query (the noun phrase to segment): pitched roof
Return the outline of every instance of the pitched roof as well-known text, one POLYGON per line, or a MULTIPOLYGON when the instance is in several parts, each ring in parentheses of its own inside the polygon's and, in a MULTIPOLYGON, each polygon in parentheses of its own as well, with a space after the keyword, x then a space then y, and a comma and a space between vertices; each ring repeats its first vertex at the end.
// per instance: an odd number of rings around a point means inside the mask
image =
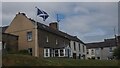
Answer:
POLYGON ((72 36, 62 31, 51 28, 48 26, 39 22, 37 22, 34 20, 30 18, 28 19, 31 20, 34 24, 37 23, 38 29, 41 29, 49 32, 60 36, 66 38, 70 40, 72 40, 85 44, 84 42, 83 42, 75 36, 72 36))
POLYGON ((105 39, 104 42, 100 42, 88 43, 86 45, 87 49, 94 48, 98 48, 107 47, 111 47, 116 46, 116 43, 114 38, 110 39, 105 39))
POLYGON ((7 26, 2 26, 4 27, 0 27, 0 30, 3 34, 5 31, 8 27, 9 26, 7 26))

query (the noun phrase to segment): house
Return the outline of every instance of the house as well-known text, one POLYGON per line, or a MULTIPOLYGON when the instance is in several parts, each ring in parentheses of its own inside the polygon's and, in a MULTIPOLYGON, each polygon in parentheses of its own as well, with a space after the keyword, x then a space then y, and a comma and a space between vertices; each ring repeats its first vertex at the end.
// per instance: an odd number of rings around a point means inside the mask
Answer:
POLYGON ((100 59, 104 60, 113 59, 114 58, 113 53, 113 51, 117 46, 114 38, 110 38, 112 39, 104 39, 104 41, 102 42, 98 42, 88 43, 86 44, 87 50, 87 58, 90 59, 90 58, 93 59, 100 59))
POLYGON ((74 58, 82 59, 86 59, 86 44, 82 42, 82 41, 77 38, 77 36, 73 36, 75 37, 71 37, 70 44, 71 52, 71 56, 74 58))
POLYGON ((1 30, 0 34, 1 32, 1 40, 0 40, 2 44, 1 47, 2 45, 1 49, 2 47, 2 52, 4 53, 9 51, 10 52, 14 52, 18 51, 18 36, 6 33, 4 33, 8 26, 7 26, 0 28, 1 30))
MULTIPOLYGON (((27 17, 25 13, 21 13, 19 12, 12 21, 8 28, 5 30, 5 34, 6 33, 14 35, 19 36, 18 41, 18 50, 28 50, 31 55, 37 57, 74 57, 71 55, 72 53, 70 46, 72 47, 73 44, 69 43, 74 39, 76 39, 76 37, 70 35, 64 32, 60 31, 58 27, 59 27, 57 22, 53 22, 49 24, 49 26, 43 24, 35 21, 32 19, 27 17)), ((85 45, 83 45, 83 41, 82 44, 81 41, 82 40, 77 41, 78 39, 77 37, 77 40, 73 40, 79 42, 80 44, 81 42, 81 46, 84 46, 84 49, 85 47, 85 45)), ((75 56, 77 56, 76 54, 75 56)), ((85 56, 85 53, 84 54, 85 56)))
POLYGON ((117 45, 120 46, 120 36, 117 36, 117 45))

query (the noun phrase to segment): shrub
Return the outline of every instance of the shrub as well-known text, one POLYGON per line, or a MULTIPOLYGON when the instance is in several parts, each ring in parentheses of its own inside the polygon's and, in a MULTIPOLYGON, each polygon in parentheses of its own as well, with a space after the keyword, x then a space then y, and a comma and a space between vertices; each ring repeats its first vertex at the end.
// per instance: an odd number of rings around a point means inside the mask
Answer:
POLYGON ((28 50, 19 50, 17 54, 29 55, 30 55, 28 52, 28 50))

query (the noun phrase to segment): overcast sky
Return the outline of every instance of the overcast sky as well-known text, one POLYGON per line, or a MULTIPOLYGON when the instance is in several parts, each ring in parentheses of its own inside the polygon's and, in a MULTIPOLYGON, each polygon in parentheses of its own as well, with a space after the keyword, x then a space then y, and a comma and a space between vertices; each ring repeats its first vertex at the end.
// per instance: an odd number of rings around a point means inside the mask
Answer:
POLYGON ((2 4, 2 25, 5 26, 10 24, 14 17, 15 17, 16 13, 21 12, 25 12, 27 16, 47 25, 51 22, 54 21, 56 21, 56 14, 59 14, 59 16, 61 19, 61 21, 59 23, 59 28, 60 30, 65 32, 71 35, 76 36, 82 40, 82 41, 87 42, 91 42, 102 41, 107 38, 110 38, 114 36, 114 27, 116 27, 116 32, 117 34, 118 22, 118 3, 116 2, 60 2, 62 3, 53 2, 55 3, 51 2, 20 2, 5 2, 3 3, 2 4), (36 18, 37 9, 36 11, 35 7, 36 6, 42 10, 43 10, 49 14, 49 18, 45 20, 47 21, 43 23, 42 18, 38 17, 36 18))

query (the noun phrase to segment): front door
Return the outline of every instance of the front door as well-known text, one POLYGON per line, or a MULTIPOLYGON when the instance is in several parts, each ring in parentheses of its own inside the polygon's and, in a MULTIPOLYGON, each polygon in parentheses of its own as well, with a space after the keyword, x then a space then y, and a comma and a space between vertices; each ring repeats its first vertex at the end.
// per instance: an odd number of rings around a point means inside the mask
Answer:
POLYGON ((73 53, 73 58, 76 59, 76 53, 73 53))
POLYGON ((81 59, 81 54, 79 54, 79 59, 81 59))

